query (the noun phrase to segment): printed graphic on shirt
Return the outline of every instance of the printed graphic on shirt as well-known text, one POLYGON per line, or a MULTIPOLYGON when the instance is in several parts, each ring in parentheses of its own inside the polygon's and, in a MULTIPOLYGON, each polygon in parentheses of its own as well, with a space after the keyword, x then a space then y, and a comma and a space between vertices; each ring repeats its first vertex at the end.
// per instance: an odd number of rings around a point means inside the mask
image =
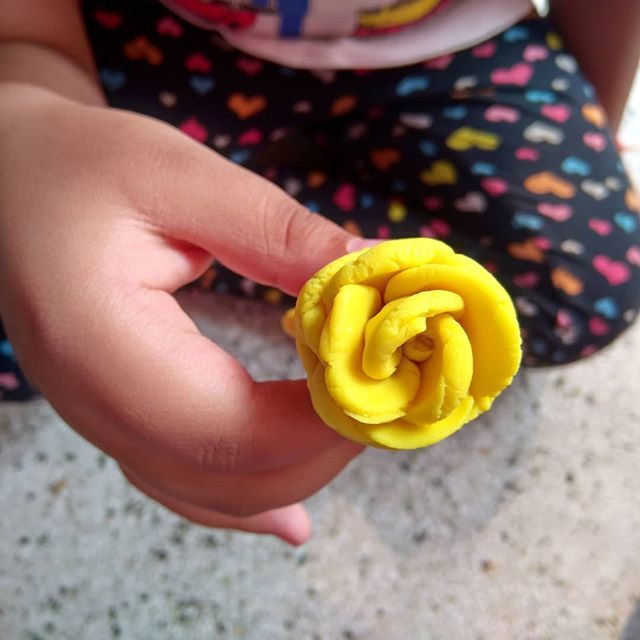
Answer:
POLYGON ((395 4, 376 9, 363 11, 359 14, 358 29, 355 35, 364 35, 384 33, 395 31, 424 19, 427 15, 432 14, 438 5, 442 6, 441 0, 401 0, 395 4))
POLYGON ((387 4, 380 0, 275 0, 230 0, 226 2, 218 0, 171 0, 166 3, 179 10, 186 17, 191 17, 214 27, 218 26, 236 30, 250 31, 256 35, 267 37, 296 38, 301 37, 311 38, 336 37, 353 35, 363 36, 395 32, 433 15, 451 0, 401 0, 387 4))
POLYGON ((178 7, 195 18, 213 24, 236 29, 245 29, 254 24, 256 17, 256 11, 249 7, 248 3, 243 7, 237 2, 229 3, 216 1, 200 0, 176 0, 170 3, 178 7))

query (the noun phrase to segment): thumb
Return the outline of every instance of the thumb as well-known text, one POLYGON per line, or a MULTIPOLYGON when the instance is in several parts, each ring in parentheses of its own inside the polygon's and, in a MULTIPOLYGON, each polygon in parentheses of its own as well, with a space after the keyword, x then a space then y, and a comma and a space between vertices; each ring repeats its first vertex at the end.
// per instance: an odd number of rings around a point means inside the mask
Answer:
POLYGON ((274 184, 259 176, 230 162, 218 154, 188 138, 175 145, 180 153, 171 152, 174 179, 155 185, 154 210, 154 224, 159 225, 168 236, 199 246, 231 269, 251 279, 295 295, 307 279, 328 262, 356 248, 359 240, 339 226, 319 215, 312 213, 274 184))

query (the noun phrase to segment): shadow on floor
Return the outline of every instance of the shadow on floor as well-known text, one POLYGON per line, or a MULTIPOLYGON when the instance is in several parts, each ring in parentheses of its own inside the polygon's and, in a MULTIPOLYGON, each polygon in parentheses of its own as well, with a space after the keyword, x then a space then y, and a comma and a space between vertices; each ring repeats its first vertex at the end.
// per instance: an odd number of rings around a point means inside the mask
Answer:
POLYGON ((635 608, 626 623, 619 640, 640 640, 640 602, 635 608))

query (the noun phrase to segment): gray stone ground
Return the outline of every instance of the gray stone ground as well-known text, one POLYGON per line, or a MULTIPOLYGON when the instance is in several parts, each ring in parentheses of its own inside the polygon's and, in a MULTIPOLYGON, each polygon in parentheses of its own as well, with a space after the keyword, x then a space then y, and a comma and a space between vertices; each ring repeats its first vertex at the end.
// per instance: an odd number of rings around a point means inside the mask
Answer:
MULTIPOLYGON (((217 639, 276 640, 638 640, 640 636, 640 367, 640 329, 638 325, 605 353, 577 366, 524 373, 490 413, 440 445, 413 453, 366 452, 332 484, 309 502, 317 533, 311 542, 296 551, 275 540, 207 529, 186 523, 136 492, 119 476, 114 464, 64 425, 45 402, 0 407, 0 639, 129 640, 217 639)), ((189 294, 181 299, 203 329, 239 357, 259 379, 300 375, 292 344, 280 334, 276 310, 243 301, 216 302, 189 294)))

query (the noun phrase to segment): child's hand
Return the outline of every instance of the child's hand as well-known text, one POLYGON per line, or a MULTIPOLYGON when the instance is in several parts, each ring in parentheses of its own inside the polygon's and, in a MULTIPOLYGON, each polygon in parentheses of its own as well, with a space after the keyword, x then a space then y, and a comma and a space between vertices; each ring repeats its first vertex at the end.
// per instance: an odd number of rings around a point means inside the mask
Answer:
POLYGON ((170 294, 204 272, 214 257, 240 273, 292 293, 321 265, 346 252, 351 236, 319 216, 313 216, 270 183, 234 165, 170 127, 152 119, 110 109, 82 106, 28 85, 6 85, 0 92, 0 312, 26 373, 71 426, 118 461, 128 478, 140 489, 179 514, 208 525, 272 533, 297 544, 310 536, 308 516, 298 502, 325 485, 361 449, 324 426, 312 411, 304 382, 255 383, 241 365, 200 334, 170 294))

